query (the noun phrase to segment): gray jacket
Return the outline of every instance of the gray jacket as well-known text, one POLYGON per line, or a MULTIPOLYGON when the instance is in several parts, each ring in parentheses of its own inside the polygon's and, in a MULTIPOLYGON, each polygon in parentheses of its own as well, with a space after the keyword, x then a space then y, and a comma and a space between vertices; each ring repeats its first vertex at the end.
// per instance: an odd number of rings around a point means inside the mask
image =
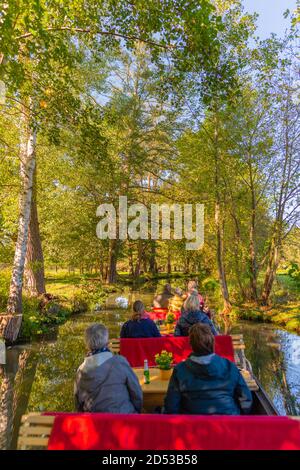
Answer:
POLYGON ((142 403, 143 393, 137 377, 124 356, 114 355, 110 352, 102 352, 100 353, 86 357, 83 363, 77 371, 74 389, 76 411, 87 412, 121 413, 125 414, 140 413, 142 408, 142 403))

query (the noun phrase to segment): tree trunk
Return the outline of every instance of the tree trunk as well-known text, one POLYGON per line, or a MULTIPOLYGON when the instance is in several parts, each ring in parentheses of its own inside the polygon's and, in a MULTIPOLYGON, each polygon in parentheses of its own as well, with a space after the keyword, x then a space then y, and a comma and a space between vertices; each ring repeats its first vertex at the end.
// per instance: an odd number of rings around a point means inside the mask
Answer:
POLYGON ((250 278, 250 292, 251 300, 257 301, 257 271, 256 254, 254 237, 255 229, 255 223, 253 220, 255 216, 252 215, 251 220, 250 232, 249 237, 250 241, 249 252, 249 256, 250 278))
POLYGON ((99 267, 99 271, 100 277, 103 282, 104 278, 104 264, 102 256, 100 258, 99 267))
POLYGON ((186 254, 184 264, 184 273, 187 274, 190 272, 190 258, 186 252, 186 254))
POLYGON ((144 273, 147 273, 148 272, 148 268, 147 259, 145 256, 143 259, 143 269, 144 273))
POLYGON ((6 321, 2 319, 1 328, 4 337, 7 341, 11 342, 15 341, 18 335, 22 319, 22 294, 23 278, 25 263, 31 207, 33 183, 33 179, 35 167, 35 151, 37 131, 30 126, 27 108, 25 112, 23 109, 24 128, 20 147, 21 169, 20 168, 22 188, 20 198, 20 209, 17 240, 15 249, 15 253, 10 287, 7 308, 7 314, 6 321))
POLYGON ((241 239, 239 222, 237 217, 233 210, 231 213, 231 215, 234 221, 235 226, 234 245, 234 256, 235 272, 236 278, 240 291, 243 300, 244 298, 245 300, 246 295, 242 280, 242 275, 241 270, 240 259, 241 255, 240 251, 241 239))
POLYGON ((129 261, 129 272, 132 277, 134 277, 134 269, 133 254, 133 250, 131 244, 128 251, 129 261))
POLYGON ((138 245, 138 255, 136 264, 134 274, 135 277, 138 277, 140 274, 142 260, 143 246, 141 240, 139 240, 138 245))
POLYGON ((158 272, 156 260, 156 244, 154 240, 152 240, 151 243, 151 249, 149 263, 149 270, 151 274, 155 274, 158 272))
POLYGON ((33 190, 31 206, 31 210, 26 257, 25 266, 25 276, 26 288, 31 296, 38 296, 46 293, 44 267, 44 260, 40 236, 36 196, 36 171, 35 169, 33 183, 33 190))
POLYGON ((273 236, 271 242, 270 250, 269 254, 267 267, 266 271, 261 299, 261 303, 265 306, 269 304, 269 299, 279 262, 279 242, 277 241, 275 236, 273 236))
POLYGON ((249 257, 250 279, 250 292, 251 300, 257 301, 258 296, 257 291, 257 275, 258 269, 257 271, 256 251, 255 242, 256 220, 256 197, 254 183, 252 167, 251 161, 250 160, 248 165, 249 169, 250 180, 251 196, 251 217, 249 238, 250 242, 249 249, 249 257))
POLYGON ((215 224, 216 228, 217 248, 217 262, 219 278, 223 299, 224 305, 224 309, 223 313, 230 313, 232 307, 231 303, 229 299, 229 293, 227 284, 226 273, 224 263, 224 257, 223 234, 223 229, 220 218, 220 205, 218 201, 216 201, 215 206, 215 224))
POLYGON ((225 266, 224 261, 224 251, 223 228, 221 214, 221 204, 219 188, 220 181, 219 172, 220 163, 219 154, 219 137, 218 122, 217 109, 215 112, 214 147, 215 167, 214 169, 215 175, 215 218, 216 236, 217 248, 216 252, 217 256, 217 264, 218 268, 219 280, 223 298, 224 306, 223 314, 227 314, 231 312, 232 307, 231 303, 229 299, 229 294, 226 276, 225 266))
POLYGON ((171 274, 172 270, 171 263, 171 256, 170 249, 168 249, 167 267, 167 273, 170 274, 171 274))
POLYGON ((117 260, 118 256, 119 244, 118 240, 110 240, 109 259, 109 263, 107 275, 107 282, 110 283, 114 283, 116 282, 117 270, 117 260))

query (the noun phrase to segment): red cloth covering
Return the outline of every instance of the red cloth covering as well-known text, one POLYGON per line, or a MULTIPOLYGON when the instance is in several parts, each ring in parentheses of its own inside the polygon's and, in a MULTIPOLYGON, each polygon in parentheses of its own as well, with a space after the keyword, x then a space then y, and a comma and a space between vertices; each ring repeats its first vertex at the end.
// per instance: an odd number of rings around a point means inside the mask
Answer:
MULTIPOLYGON (((143 367, 146 358, 150 367, 155 365, 155 355, 163 350, 173 353, 174 360, 174 364, 177 364, 187 358, 192 351, 191 348, 188 337, 163 336, 158 338, 120 338, 120 354, 126 357, 132 367, 143 367)), ((215 353, 234 362, 234 353, 232 339, 230 336, 220 335, 215 337, 215 353)))
MULTIPOLYGON (((165 320, 168 313, 168 309, 157 308, 153 308, 153 310, 149 312, 147 312, 148 317, 152 320, 154 321, 161 320, 165 320)), ((181 314, 180 310, 175 312, 171 312, 174 314, 175 318, 175 319, 177 322, 181 314)))
POLYGON ((56 414, 48 445, 48 450, 300 450, 300 420, 285 417, 269 416, 198 416, 176 415, 147 415, 87 414, 56 414))

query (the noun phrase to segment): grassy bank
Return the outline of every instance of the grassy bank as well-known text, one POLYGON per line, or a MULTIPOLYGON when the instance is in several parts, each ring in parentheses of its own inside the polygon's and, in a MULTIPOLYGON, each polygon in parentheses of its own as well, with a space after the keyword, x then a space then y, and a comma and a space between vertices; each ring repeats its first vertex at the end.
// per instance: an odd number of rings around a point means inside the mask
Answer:
MULTIPOLYGON (((101 307, 109 293, 113 292, 117 290, 116 286, 103 286, 99 279, 86 275, 70 275, 65 271, 61 270, 57 272, 50 271, 46 273, 46 278, 47 294, 50 294, 50 299, 46 301, 42 299, 28 296, 24 291, 23 298, 23 319, 20 334, 21 341, 30 340, 45 335, 55 326, 65 323, 72 315, 82 313, 97 306, 101 307)), ((7 303, 10 279, 10 274, 9 270, 1 270, 0 277, 0 311, 5 311, 7 303)))
POLYGON ((283 272, 278 274, 272 295, 272 305, 269 307, 259 307, 252 304, 244 304, 236 308, 235 311, 239 319, 271 323, 279 326, 296 333, 300 334, 300 287, 298 282, 286 273, 283 272))

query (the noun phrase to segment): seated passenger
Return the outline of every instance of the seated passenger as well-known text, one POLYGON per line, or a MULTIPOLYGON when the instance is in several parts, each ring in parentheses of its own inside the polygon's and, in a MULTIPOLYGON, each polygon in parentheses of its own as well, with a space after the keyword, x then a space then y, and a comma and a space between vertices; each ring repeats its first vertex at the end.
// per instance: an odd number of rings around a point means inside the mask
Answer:
POLYGON ((192 292, 186 300, 183 306, 181 315, 176 325, 175 329, 174 336, 189 336, 189 329, 196 323, 203 323, 208 324, 214 336, 218 334, 212 322, 205 313, 201 310, 199 298, 197 292, 192 292))
POLYGON ((169 300, 169 312, 176 312, 180 311, 184 301, 182 294, 182 290, 179 288, 177 288, 176 287, 174 296, 169 300))
POLYGON ((168 309, 169 305, 169 301, 173 296, 171 289, 171 285, 170 284, 166 284, 162 293, 155 296, 153 303, 153 306, 156 308, 161 308, 168 309))
POLYGON ((209 317, 208 318, 212 319, 212 313, 209 308, 205 305, 205 302, 203 297, 198 291, 198 285, 197 281, 193 280, 192 280, 188 282, 187 291, 187 293, 183 296, 186 298, 188 298, 191 293, 197 293, 199 299, 201 311, 207 315, 209 317))
POLYGON ((189 336, 191 346, 193 351, 187 360, 180 363, 174 368, 169 384, 165 402, 164 412, 168 414, 230 415, 249 414, 251 409, 252 401, 252 395, 244 379, 235 364, 229 360, 221 357, 214 353, 214 338, 208 325, 198 323, 191 327, 189 336))
POLYGON ((159 337, 161 336, 159 331, 156 325, 147 315, 145 311, 143 303, 139 299, 133 303, 133 312, 132 319, 124 323, 121 329, 120 338, 138 338, 159 337))
POLYGON ((201 309, 203 309, 204 305, 204 300, 201 294, 199 293, 198 292, 198 282, 195 280, 190 280, 187 285, 187 291, 185 295, 185 298, 187 298, 193 293, 197 292, 199 299, 201 309))
POLYGON ((76 411, 83 412, 122 413, 124 414, 140 413, 142 408, 143 394, 137 377, 131 368, 126 358, 120 355, 113 355, 108 348, 108 341, 109 335, 107 329, 103 324, 92 324, 86 329, 85 336, 85 341, 89 351, 84 361, 77 371, 74 389, 76 411))

